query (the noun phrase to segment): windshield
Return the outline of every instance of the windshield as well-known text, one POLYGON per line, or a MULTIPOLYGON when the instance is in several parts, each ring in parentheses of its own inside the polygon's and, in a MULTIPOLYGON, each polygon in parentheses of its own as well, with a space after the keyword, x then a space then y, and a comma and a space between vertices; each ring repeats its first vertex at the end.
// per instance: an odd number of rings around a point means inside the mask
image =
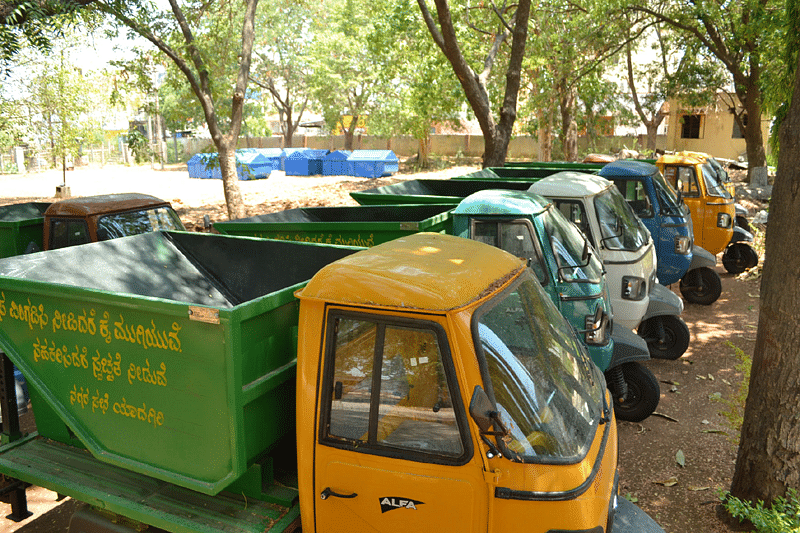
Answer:
POLYGON ((705 185, 709 195, 724 198, 730 198, 732 197, 726 189, 724 188, 715 168, 708 161, 702 165, 702 172, 705 185))
POLYGON ((657 171, 651 177, 661 209, 661 214, 666 215, 681 215, 680 203, 678 199, 678 195, 674 188, 665 180, 661 172, 657 171))
POLYGON ((628 203, 616 187, 612 187, 594 197, 594 204, 600 228, 602 243, 609 249, 614 250, 635 251, 646 245, 649 239, 648 231, 637 217, 628 203))
POLYGON ((478 310, 473 320, 475 342, 479 349, 487 392, 509 433, 497 442, 506 457, 522 462, 577 462, 587 453, 602 411, 604 380, 576 338, 574 332, 527 270, 515 286, 499 295, 478 310))
POLYGON ((562 279, 567 282, 584 282, 599 283, 602 276, 602 265, 597 256, 591 248, 583 235, 577 227, 566 219, 562 213, 551 206, 542 217, 544 228, 550 240, 551 244, 562 279), (588 246, 588 253, 586 261, 582 258, 584 251, 588 246))
POLYGON ((145 210, 137 210, 107 215, 100 218, 97 224, 97 232, 98 240, 102 241, 161 230, 185 230, 177 214, 170 207, 158 207, 145 210))

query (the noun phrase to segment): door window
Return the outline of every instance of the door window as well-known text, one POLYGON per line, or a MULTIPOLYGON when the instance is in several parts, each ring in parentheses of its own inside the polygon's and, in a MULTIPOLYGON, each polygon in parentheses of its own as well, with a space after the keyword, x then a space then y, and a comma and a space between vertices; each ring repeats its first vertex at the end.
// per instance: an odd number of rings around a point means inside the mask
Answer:
POLYGON ((52 219, 50 229, 50 249, 55 249, 84 244, 90 242, 90 239, 87 225, 84 220, 52 219))
POLYGON ((654 216, 654 211, 649 197, 646 190, 644 182, 637 180, 628 180, 616 178, 612 180, 615 184, 633 210, 636 215, 641 218, 650 218, 654 216))
POLYGON ((459 420, 461 411, 454 388, 448 377, 450 373, 444 334, 438 324, 427 322, 397 322, 380 320, 370 317, 331 314, 331 330, 328 357, 330 371, 326 380, 322 438, 323 443, 352 449, 360 452, 394 456, 410 456, 418 460, 434 462, 450 461, 455 462, 466 454, 459 420))
POLYGON ((593 246, 595 245, 594 237, 591 230, 588 218, 584 207, 581 202, 568 200, 554 199, 553 202, 556 208, 571 222, 580 230, 593 246))
POLYGON ((546 270, 544 266, 544 260, 533 236, 527 220, 501 221, 492 221, 472 220, 472 239, 504 250, 516 256, 527 260, 529 265, 542 285, 547 283, 546 270))

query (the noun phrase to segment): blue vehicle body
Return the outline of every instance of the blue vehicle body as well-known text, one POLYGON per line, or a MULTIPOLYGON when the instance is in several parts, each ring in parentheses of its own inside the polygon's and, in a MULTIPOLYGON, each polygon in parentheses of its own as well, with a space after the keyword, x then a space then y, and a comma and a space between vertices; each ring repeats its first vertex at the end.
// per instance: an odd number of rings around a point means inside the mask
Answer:
POLYGON ((699 247, 694 246, 692 221, 689 210, 663 178, 656 166, 645 162, 624 160, 610 163, 600 170, 599 175, 613 182, 629 203, 650 232, 656 245, 658 281, 663 285, 670 285, 681 280, 688 271, 702 267, 715 265, 716 259, 710 253, 699 247))

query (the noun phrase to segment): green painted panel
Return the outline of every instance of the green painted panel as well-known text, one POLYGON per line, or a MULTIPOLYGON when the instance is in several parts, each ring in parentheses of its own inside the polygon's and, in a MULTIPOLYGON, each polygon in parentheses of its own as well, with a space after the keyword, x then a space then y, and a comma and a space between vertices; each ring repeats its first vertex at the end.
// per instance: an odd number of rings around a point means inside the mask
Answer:
POLYGON ((214 224, 215 229, 224 234, 293 241, 366 247, 372 246, 418 232, 435 232, 452 233, 452 221, 450 211, 456 204, 403 205, 380 205, 302 208, 266 214, 230 221, 218 222, 214 224))
POLYGON ((46 418, 58 416, 97 459, 207 494, 215 494, 244 474, 253 462, 284 436, 293 433, 294 367, 296 359, 297 303, 293 295, 321 266, 352 253, 356 249, 200 234, 159 232, 0 260, 0 345, 26 377, 48 408, 42 410, 41 435, 65 442, 72 442, 59 424, 46 418))
POLYGON ((32 241, 41 251, 42 247, 44 212, 50 204, 42 202, 32 202, 30 203, 16 204, 0 206, 0 258, 23 254, 32 241))
POLYGON ((449 179, 442 180, 430 179, 411 180, 357 192, 351 192, 350 196, 362 205, 424 204, 457 204, 464 198, 478 191, 489 189, 526 190, 530 187, 530 183, 523 181, 514 181, 494 180, 484 179, 465 180, 449 179))

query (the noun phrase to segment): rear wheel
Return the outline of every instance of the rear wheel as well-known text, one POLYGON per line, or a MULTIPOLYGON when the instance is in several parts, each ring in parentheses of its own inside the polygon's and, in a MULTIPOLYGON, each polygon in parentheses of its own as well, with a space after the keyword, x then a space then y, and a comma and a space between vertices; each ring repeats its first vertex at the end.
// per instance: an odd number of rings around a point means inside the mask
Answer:
POLYGON ((734 274, 738 274, 757 265, 759 260, 757 252, 748 244, 741 242, 737 242, 728 246, 723 254, 722 259, 723 265, 728 272, 734 274))
POLYGON ((708 267, 701 267, 688 271, 680 281, 680 291, 684 298, 689 302, 705 305, 709 305, 716 301, 719 297, 722 289, 721 280, 717 272, 708 267))
POLYGON ((674 315, 665 315, 650 318, 640 324, 637 333, 646 340, 651 358, 675 360, 681 357, 689 346, 690 334, 687 324, 679 317, 674 315))
MULTIPOLYGON (((621 365, 620 369, 628 392, 621 398, 614 394, 614 411, 617 419, 634 422, 642 421, 654 412, 659 402, 660 396, 660 388, 658 380, 649 369, 636 362, 629 362, 621 365)), ((615 371, 618 369, 608 369, 607 374, 615 371)))

